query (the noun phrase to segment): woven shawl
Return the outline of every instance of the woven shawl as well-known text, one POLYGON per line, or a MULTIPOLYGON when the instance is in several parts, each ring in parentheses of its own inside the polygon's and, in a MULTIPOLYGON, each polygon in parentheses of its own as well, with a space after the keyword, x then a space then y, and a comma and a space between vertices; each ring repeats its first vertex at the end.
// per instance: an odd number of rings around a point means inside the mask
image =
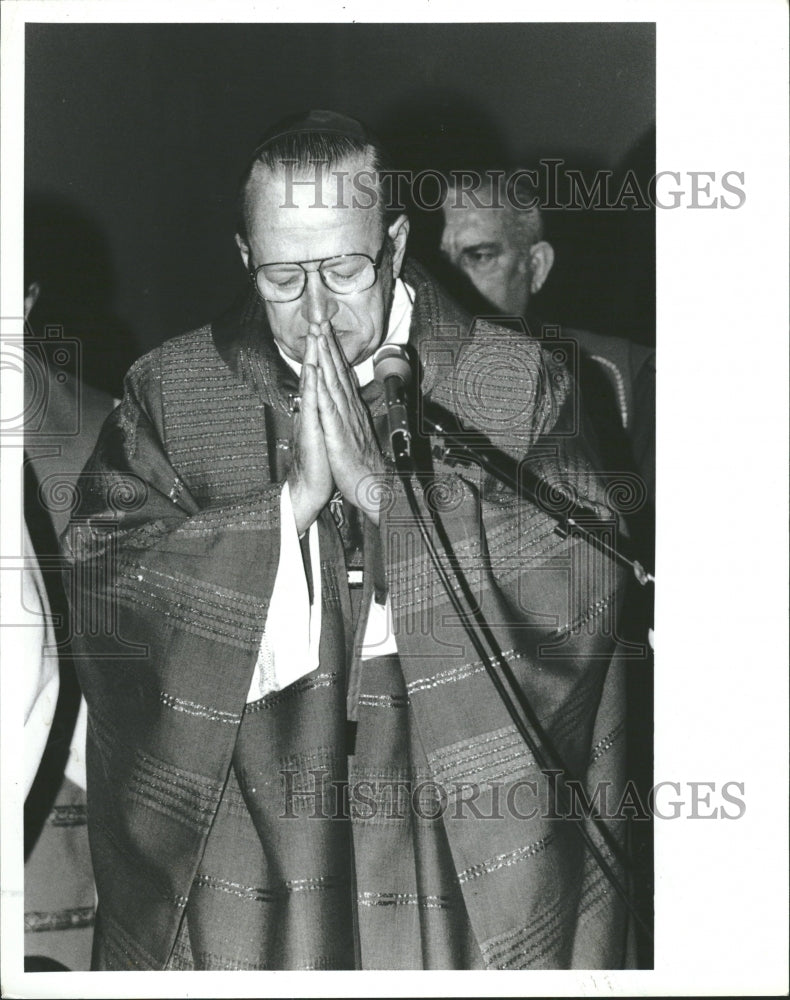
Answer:
MULTIPOLYGON (((167 342, 137 362, 127 377, 123 402, 109 419, 80 483, 80 499, 67 538, 80 678, 89 708, 89 825, 99 901, 94 968, 311 968, 362 967, 617 968, 623 963, 627 924, 621 903, 579 838, 574 821, 551 818, 551 784, 523 742, 458 622, 412 526, 402 484, 392 475, 385 491, 377 549, 390 595, 399 657, 366 670, 355 657, 365 620, 353 634, 342 546, 328 509, 320 517, 324 603, 320 666, 315 675, 250 707, 245 703, 278 561, 280 485, 288 460, 288 397, 296 381, 274 350, 261 304, 249 299, 216 324, 167 342), (409 820, 407 839, 385 841, 394 828, 368 816, 326 824, 272 819, 273 796, 282 792, 283 771, 299 783, 321 771, 337 783, 392 776, 433 783, 447 799, 441 816, 409 820), (345 757, 345 709, 358 716, 363 747, 345 757), (474 787, 476 811, 463 804, 467 787, 474 787)), ((436 505, 460 567, 554 750, 589 790, 606 781, 614 796, 623 781, 623 674, 616 619, 622 581, 612 562, 586 543, 558 535, 552 518, 474 469, 453 469, 436 457, 426 500, 424 475, 414 476, 419 503, 436 505)), ((481 431, 503 452, 526 459, 547 484, 547 500, 560 505, 570 490, 605 517, 606 499, 580 435, 573 385, 539 346, 463 314, 412 264, 405 277, 416 290, 410 341, 419 353, 421 392, 481 431)), ((374 384, 363 395, 378 427, 384 404, 374 384)))

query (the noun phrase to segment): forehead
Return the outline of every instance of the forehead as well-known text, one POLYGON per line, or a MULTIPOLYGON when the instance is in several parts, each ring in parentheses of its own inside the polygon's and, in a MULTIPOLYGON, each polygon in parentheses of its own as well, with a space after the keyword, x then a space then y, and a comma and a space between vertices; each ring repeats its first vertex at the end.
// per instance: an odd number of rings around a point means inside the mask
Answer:
POLYGON ((506 244, 508 240, 507 214, 505 209, 495 208, 456 207, 451 196, 443 207, 444 225, 443 241, 458 249, 486 242, 494 242, 506 244))
POLYGON ((262 166, 254 168, 247 188, 246 209, 249 244, 260 260, 311 260, 350 252, 377 253, 384 234, 377 205, 368 206, 371 196, 360 191, 359 184, 372 188, 372 177, 359 173, 367 169, 364 160, 349 160, 327 169, 318 166, 300 170, 287 168, 274 171, 262 166))

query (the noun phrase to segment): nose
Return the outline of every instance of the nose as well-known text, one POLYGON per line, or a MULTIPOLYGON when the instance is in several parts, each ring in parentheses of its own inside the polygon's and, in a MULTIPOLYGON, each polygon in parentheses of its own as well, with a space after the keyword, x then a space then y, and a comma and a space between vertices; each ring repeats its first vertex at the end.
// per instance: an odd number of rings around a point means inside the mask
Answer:
POLYGON ((318 270, 307 271, 305 288, 301 300, 301 313, 306 322, 318 324, 331 320, 338 310, 338 304, 333 294, 325 287, 318 270))

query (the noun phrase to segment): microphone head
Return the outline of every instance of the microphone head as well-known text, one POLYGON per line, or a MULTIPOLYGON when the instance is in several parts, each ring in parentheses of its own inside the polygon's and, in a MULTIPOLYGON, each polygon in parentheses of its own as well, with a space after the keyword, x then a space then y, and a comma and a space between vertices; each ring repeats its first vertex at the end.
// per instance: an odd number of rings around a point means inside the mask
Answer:
POLYGON ((408 353, 403 347, 393 344, 384 344, 376 350, 373 356, 374 377, 377 382, 383 385, 385 379, 394 375, 407 385, 411 382, 412 371, 408 353))

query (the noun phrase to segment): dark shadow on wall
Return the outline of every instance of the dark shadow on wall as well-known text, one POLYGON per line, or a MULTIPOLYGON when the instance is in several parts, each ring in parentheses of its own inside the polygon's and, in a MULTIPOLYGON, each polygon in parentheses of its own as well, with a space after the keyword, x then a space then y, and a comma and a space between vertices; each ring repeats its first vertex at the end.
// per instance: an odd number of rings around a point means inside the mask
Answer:
POLYGON ((431 174, 462 170, 489 170, 520 166, 537 171, 546 237, 555 249, 555 264, 541 292, 535 297, 534 306, 550 322, 618 336, 652 346, 655 340, 655 212, 638 207, 640 198, 630 198, 622 186, 629 170, 635 171, 640 191, 647 194, 654 169, 654 129, 649 130, 622 163, 614 168, 570 147, 547 149, 532 148, 528 141, 509 144, 499 123, 458 93, 432 90, 417 91, 387 108, 379 126, 380 135, 393 154, 396 169, 409 171, 415 182, 400 184, 405 196, 417 189, 422 197, 406 202, 411 222, 410 253, 427 265, 456 299, 477 315, 491 312, 467 280, 448 265, 439 253, 442 225, 438 185, 431 174), (592 191, 603 181, 602 198, 593 197, 585 208, 584 191, 592 191), (579 176, 572 186, 570 178, 574 171, 579 176))
POLYGON ((615 299, 616 334, 650 346, 655 346, 656 334, 656 209, 650 197, 650 184, 656 173, 656 154, 655 125, 642 135, 616 169, 615 173, 622 183, 626 182, 628 173, 632 171, 640 190, 648 195, 649 209, 620 213, 618 217, 618 256, 623 268, 615 299))
POLYGON ((41 292, 32 316, 37 336, 44 336, 53 328, 61 329, 63 338, 78 343, 78 349, 69 353, 65 369, 90 385, 119 397, 122 393, 122 377, 141 352, 131 332, 115 314, 113 303, 116 282, 108 239, 83 210, 61 198, 33 193, 26 196, 24 225, 25 235, 24 260, 26 289, 34 280, 40 284, 41 292))
POLYGON ((483 110, 453 91, 432 88, 417 91, 391 105, 382 116, 379 132, 394 160, 395 169, 407 172, 411 180, 400 185, 410 219, 409 252, 434 272, 456 298, 469 305, 471 289, 446 263, 439 252, 442 229, 442 214, 439 202, 441 191, 435 175, 463 169, 483 170, 507 161, 509 152, 503 131, 483 110))
POLYGON ((652 348, 655 344, 655 210, 650 201, 650 182, 655 172, 655 129, 651 127, 622 162, 612 167, 569 147, 550 150, 527 150, 516 162, 538 171, 546 237, 555 249, 555 264, 535 304, 542 315, 563 324, 623 338, 652 348))

